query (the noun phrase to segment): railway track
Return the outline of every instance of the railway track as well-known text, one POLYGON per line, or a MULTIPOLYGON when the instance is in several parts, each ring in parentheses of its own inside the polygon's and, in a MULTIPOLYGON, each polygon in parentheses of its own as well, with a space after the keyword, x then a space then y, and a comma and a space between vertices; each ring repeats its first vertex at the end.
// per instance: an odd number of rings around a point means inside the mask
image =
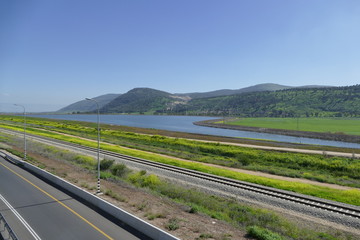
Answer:
MULTIPOLYGON (((173 172, 184 175, 225 185, 244 190, 253 192, 275 198, 280 199, 315 208, 339 214, 353 218, 360 219, 360 207, 331 201, 281 190, 259 185, 218 176, 196 171, 151 161, 139 158, 129 156, 105 150, 100 150, 101 154, 133 162, 147 166, 173 172)), ((33 140, 48 143, 56 143, 65 146, 88 151, 95 153, 97 152, 97 148, 93 148, 76 144, 66 142, 33 135, 30 135, 33 140)), ((20 134, 16 132, 2 129, 3 132, 7 132, 13 134, 20 134)))

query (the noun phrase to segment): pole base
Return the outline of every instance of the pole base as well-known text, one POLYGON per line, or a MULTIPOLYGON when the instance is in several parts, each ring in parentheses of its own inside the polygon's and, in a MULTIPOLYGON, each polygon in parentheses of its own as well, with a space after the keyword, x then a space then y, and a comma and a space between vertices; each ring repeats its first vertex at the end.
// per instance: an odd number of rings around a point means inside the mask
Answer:
POLYGON ((94 195, 99 196, 103 195, 103 192, 98 192, 94 193, 94 195))

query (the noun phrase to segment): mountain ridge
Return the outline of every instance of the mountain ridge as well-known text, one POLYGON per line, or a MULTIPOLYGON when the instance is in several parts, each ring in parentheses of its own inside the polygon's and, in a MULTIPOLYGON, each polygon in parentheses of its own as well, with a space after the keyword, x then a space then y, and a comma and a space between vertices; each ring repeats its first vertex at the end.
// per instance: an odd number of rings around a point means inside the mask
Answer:
POLYGON ((104 106, 101 110, 101 112, 112 113, 125 113, 134 111, 142 113, 157 109, 163 107, 163 105, 171 102, 171 94, 166 92, 154 89, 148 88, 134 88, 126 93, 119 96, 104 106))
MULTIPOLYGON (((99 111, 104 114, 160 114, 183 115, 199 115, 218 116, 229 115, 249 117, 283 117, 306 116, 314 117, 323 116, 360 116, 360 89, 359 85, 344 87, 321 86, 315 85, 294 87, 276 84, 266 83, 235 90, 225 89, 201 93, 194 93, 174 94, 163 91, 150 88, 135 88, 123 94, 113 95, 105 101, 103 101, 99 111)), ((73 113, 92 113, 96 112, 96 108, 82 108, 78 105, 78 109, 70 108, 73 113)), ((74 105, 69 105, 67 109, 74 105)), ((97 97, 101 98, 106 95, 97 97)))
MULTIPOLYGON (((197 99, 193 99, 186 107, 186 111, 191 114, 196 113, 196 114, 217 116, 229 115, 243 117, 360 117, 360 85, 353 85, 355 86, 337 87, 296 88, 276 91, 258 92, 252 92, 241 94, 227 96, 197 99)), ((183 109, 178 109, 177 113, 185 110, 183 109)))
MULTIPOLYGON (((209 97, 224 96, 229 95, 246 92, 259 91, 270 91, 279 90, 287 88, 297 88, 293 87, 276 84, 270 83, 265 83, 263 84, 258 84, 253 86, 237 89, 226 89, 218 90, 207 92, 180 93, 171 94, 166 92, 165 93, 169 94, 170 98, 180 99, 179 101, 175 101, 175 105, 180 102, 186 102, 194 98, 204 98, 209 97)), ((67 114, 68 113, 81 113, 92 112, 96 110, 97 108, 95 104, 85 100, 80 101, 76 102, 58 110, 55 112, 59 114, 63 113, 67 114)), ((99 107, 102 108, 118 97, 123 94, 107 94, 94 97, 94 99, 99 100, 103 98, 108 99, 100 104, 99 102, 99 107), (106 96, 114 96, 110 99, 106 96)), ((126 93, 131 93, 132 90, 143 89, 150 89, 152 88, 134 88, 126 93)), ((157 91, 164 92, 156 89, 151 89, 157 91)), ((168 106, 171 108, 171 104, 168 106)))
POLYGON ((208 97, 225 96, 230 95, 239 94, 247 92, 268 91, 273 91, 294 88, 294 87, 270 83, 262 83, 264 84, 259 84, 243 88, 237 89, 224 89, 207 92, 197 92, 193 93, 177 94, 178 95, 185 95, 191 97, 192 99, 197 98, 204 98, 208 97))

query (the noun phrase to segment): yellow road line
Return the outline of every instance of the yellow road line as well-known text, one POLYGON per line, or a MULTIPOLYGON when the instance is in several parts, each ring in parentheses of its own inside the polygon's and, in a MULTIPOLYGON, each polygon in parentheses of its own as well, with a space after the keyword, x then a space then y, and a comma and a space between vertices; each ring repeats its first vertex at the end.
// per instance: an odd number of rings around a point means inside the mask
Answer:
POLYGON ((78 213, 74 210, 47 192, 38 186, 33 183, 29 180, 22 176, 0 162, 0 164, 13 173, 36 188, 43 193, 58 203, 62 206, 67 209, 82 220, 99 232, 107 238, 113 240, 113 238, 112 238, 108 235, 93 224, 83 217, 78 213))

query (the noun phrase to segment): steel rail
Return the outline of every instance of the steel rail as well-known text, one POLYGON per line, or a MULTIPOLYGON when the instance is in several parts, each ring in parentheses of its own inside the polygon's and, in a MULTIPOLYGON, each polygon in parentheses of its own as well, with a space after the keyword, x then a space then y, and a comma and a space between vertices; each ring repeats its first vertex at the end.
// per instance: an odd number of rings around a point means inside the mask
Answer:
MULTIPOLYGON (((165 170, 175 172, 181 174, 206 180, 226 185, 233 187, 238 188, 281 199, 294 202, 313 207, 319 208, 325 210, 342 214, 360 219, 360 210, 355 207, 348 206, 344 206, 339 204, 326 202, 319 199, 315 199, 297 194, 280 190, 240 181, 226 178, 205 173, 169 165, 138 158, 116 153, 104 150, 102 150, 101 153, 109 156, 121 158, 130 161, 153 167, 159 168, 165 170)), ((80 148, 90 151, 97 151, 94 148, 81 146, 80 148)))

